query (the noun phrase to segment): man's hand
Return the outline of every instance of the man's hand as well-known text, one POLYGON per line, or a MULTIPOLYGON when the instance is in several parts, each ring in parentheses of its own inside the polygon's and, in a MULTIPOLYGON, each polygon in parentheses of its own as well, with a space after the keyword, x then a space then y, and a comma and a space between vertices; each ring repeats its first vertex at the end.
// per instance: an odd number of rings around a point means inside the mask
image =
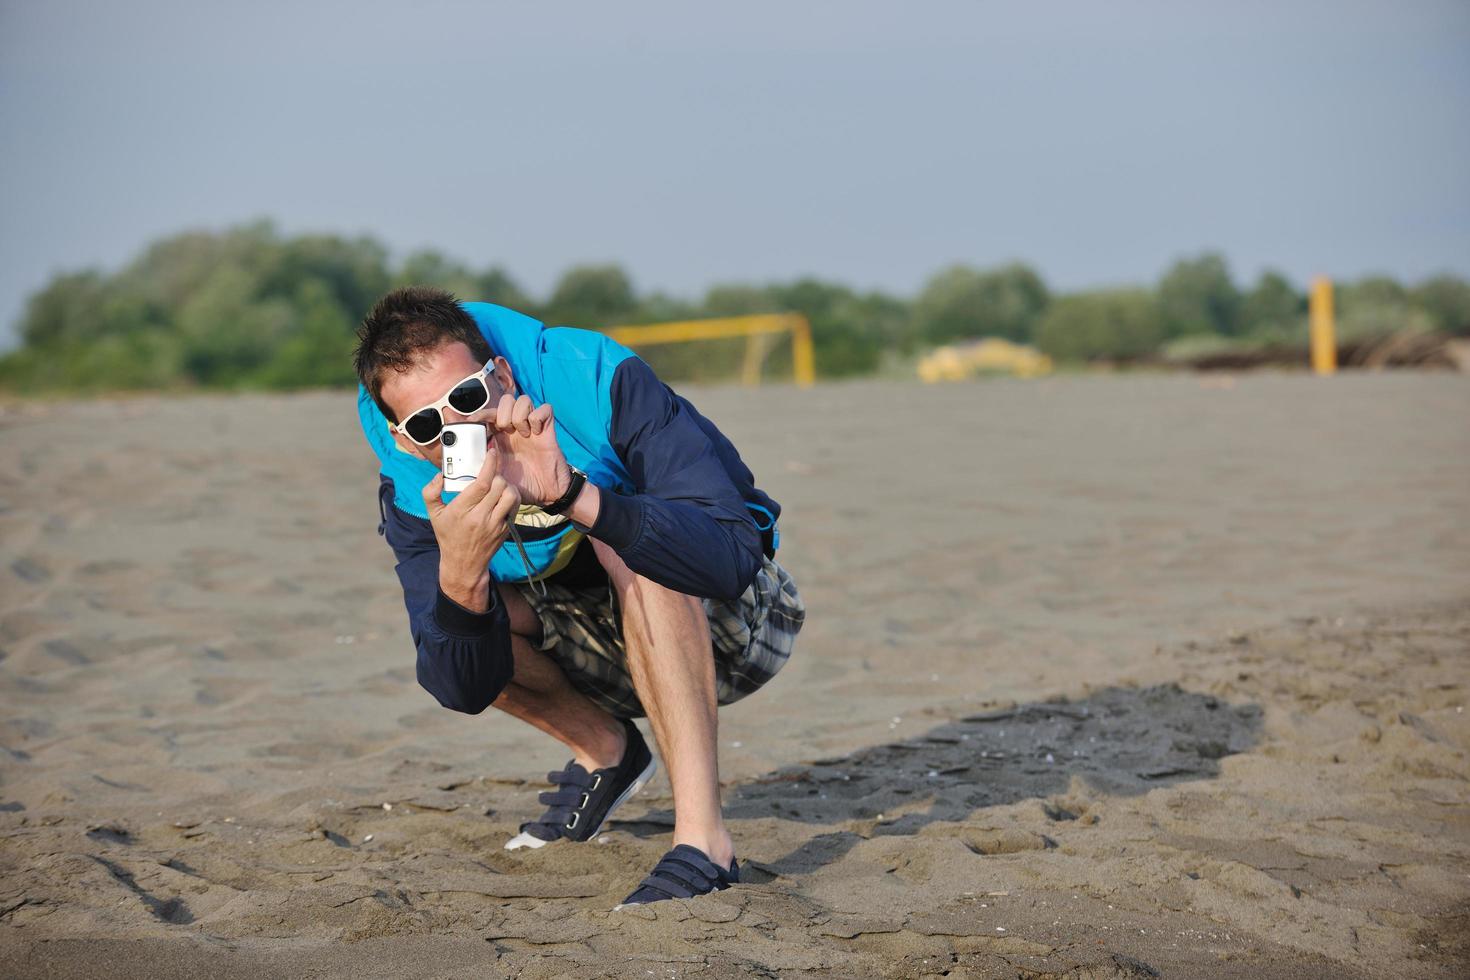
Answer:
POLYGON ((509 534, 509 524, 521 500, 518 488, 499 474, 501 454, 492 446, 487 448, 485 460, 473 483, 447 505, 441 499, 444 487, 443 473, 437 474, 423 490, 423 497, 440 550, 440 587, 448 597, 473 612, 485 612, 489 607, 490 580, 488 562, 509 534))
POLYGON ((533 409, 529 396, 512 397, 508 392, 501 397, 493 420, 485 420, 493 433, 494 444, 504 455, 500 473, 520 491, 521 500, 539 505, 551 504, 570 487, 571 473, 556 439, 552 406, 548 403, 533 409))

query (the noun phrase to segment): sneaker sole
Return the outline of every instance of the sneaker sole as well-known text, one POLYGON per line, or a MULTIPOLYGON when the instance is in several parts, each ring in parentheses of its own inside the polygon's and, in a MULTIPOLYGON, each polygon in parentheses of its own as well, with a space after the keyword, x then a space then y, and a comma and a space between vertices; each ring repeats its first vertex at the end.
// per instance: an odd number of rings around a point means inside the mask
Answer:
MULTIPOLYGON (((650 757, 649 764, 619 797, 615 799, 599 824, 588 836, 588 841, 596 836, 620 806, 642 789, 653 776, 657 769, 656 758, 650 757)), ((505 843, 504 850, 516 850, 525 848, 538 849, 554 842, 542 840, 522 831, 505 843)))

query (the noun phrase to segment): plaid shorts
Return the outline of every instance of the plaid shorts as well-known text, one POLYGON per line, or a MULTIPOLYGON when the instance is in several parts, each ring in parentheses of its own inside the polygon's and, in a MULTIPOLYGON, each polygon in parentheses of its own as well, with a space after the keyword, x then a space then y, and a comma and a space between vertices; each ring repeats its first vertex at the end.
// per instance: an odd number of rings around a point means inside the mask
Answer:
MULTIPOLYGON (((617 717, 634 718, 646 716, 628 672, 618 599, 610 583, 581 591, 550 582, 544 597, 527 583, 515 583, 541 621, 543 636, 538 648, 560 666, 573 686, 595 703, 617 717)), ((736 702, 764 685, 785 665, 804 620, 805 608, 789 572, 767 557, 751 586, 736 600, 703 599, 712 641, 718 704, 736 702)))

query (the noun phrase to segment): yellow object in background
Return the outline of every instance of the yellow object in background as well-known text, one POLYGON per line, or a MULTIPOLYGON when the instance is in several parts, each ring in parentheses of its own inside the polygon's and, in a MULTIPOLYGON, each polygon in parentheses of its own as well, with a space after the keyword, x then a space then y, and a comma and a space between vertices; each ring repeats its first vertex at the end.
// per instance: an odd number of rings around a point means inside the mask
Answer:
POLYGON ((1025 378, 1049 374, 1054 367, 1051 358, 1032 347, 1016 344, 1000 338, 984 338, 976 341, 940 347, 920 360, 917 367, 918 376, 924 383, 931 383, 967 380, 981 374, 1005 374, 1025 378))
POLYGON ((757 315, 610 328, 605 332, 615 340, 630 347, 745 336, 747 340, 747 350, 742 369, 742 383, 752 386, 759 383, 760 367, 770 335, 790 332, 792 339, 792 359, 794 379, 798 386, 809 388, 815 381, 815 360, 809 323, 804 316, 797 314, 763 314, 757 315))
POLYGON ((1333 375, 1337 366, 1337 356, 1334 324, 1333 293, 1331 280, 1324 276, 1318 276, 1312 282, 1310 298, 1310 345, 1313 370, 1319 375, 1333 375))

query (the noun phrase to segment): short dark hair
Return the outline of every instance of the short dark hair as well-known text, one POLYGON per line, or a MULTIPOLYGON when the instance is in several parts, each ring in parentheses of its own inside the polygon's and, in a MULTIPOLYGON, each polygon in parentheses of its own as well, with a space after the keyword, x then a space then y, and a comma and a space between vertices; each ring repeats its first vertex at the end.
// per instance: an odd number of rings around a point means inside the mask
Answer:
POLYGON ((354 353, 354 365, 357 376, 386 418, 395 424, 399 421, 381 396, 381 384, 385 371, 405 372, 413 366, 418 354, 450 342, 463 342, 480 363, 488 363, 495 355, 474 320, 450 292, 433 287, 409 286, 393 290, 380 299, 364 319, 357 332, 358 344, 354 353))

